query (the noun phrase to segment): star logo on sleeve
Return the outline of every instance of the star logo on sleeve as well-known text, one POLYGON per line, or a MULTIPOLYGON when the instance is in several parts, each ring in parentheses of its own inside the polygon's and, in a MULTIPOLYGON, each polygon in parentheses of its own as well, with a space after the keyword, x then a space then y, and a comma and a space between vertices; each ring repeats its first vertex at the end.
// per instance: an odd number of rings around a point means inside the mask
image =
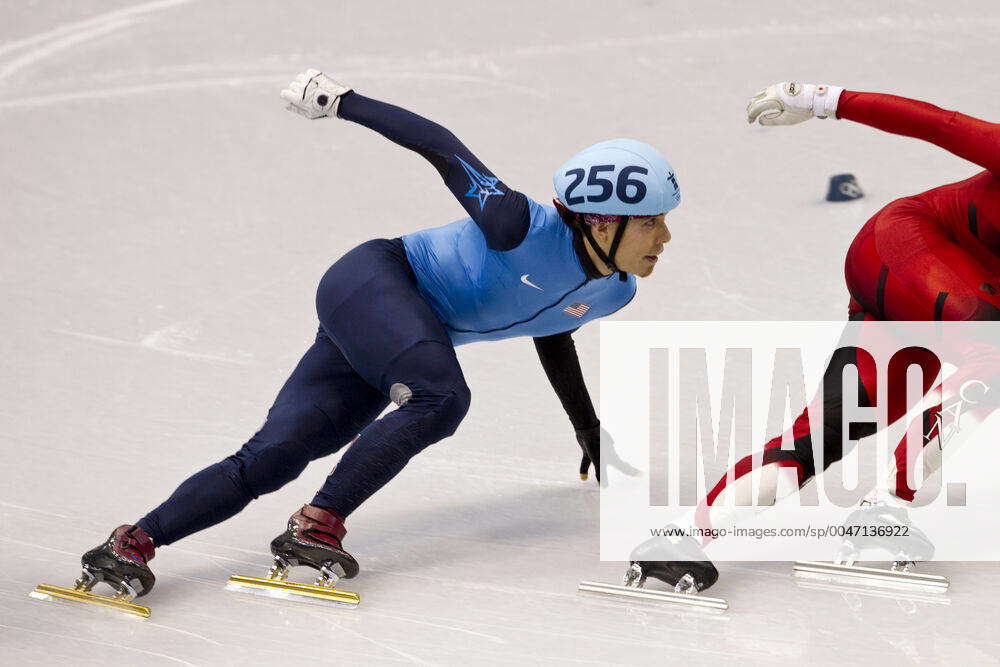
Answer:
POLYGON ((503 193, 496 185, 499 180, 495 177, 490 177, 482 175, 475 169, 460 157, 456 155, 470 181, 470 190, 463 196, 473 198, 478 200, 481 210, 483 209, 487 198, 494 195, 502 195, 503 193))

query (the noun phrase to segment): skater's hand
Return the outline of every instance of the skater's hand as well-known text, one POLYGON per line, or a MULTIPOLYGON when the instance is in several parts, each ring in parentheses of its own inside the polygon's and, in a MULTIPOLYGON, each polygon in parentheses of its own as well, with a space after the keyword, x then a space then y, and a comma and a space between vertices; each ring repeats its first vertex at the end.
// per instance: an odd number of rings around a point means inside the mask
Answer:
POLYGON ((584 452, 580 467, 580 478, 586 481, 590 466, 594 462, 594 474, 600 484, 606 486, 606 468, 610 466, 629 476, 636 476, 640 471, 619 457, 614 446, 614 438, 600 425, 590 429, 584 429, 576 432, 577 440, 584 452), (601 449, 602 441, 607 455, 603 461, 601 458, 601 449))
POLYGON ((803 122, 813 117, 821 118, 832 117, 836 118, 836 110, 840 95, 843 91, 842 87, 788 82, 780 82, 758 92, 749 102, 747 109, 747 120, 751 124, 758 120, 761 125, 771 126, 776 125, 791 125, 803 122))
POLYGON ((341 96, 350 91, 350 87, 345 86, 315 69, 310 69, 300 74, 291 82, 287 88, 281 91, 281 97, 288 102, 287 110, 295 112, 309 119, 316 119, 332 116, 336 116, 341 96))
POLYGON ((593 461, 597 461, 598 465, 595 468, 595 475, 600 482, 600 472, 599 467, 601 428, 599 425, 592 428, 586 429, 580 429, 575 432, 577 441, 583 452, 582 458, 579 471, 581 480, 587 480, 590 466, 593 461))

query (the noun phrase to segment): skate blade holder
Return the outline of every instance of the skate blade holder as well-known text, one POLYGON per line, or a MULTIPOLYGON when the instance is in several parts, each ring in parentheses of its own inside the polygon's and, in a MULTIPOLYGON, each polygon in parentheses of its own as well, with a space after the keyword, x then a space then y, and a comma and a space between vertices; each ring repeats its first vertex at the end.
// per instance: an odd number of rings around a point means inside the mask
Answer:
POLYGON ((616 597, 646 600, 683 605, 687 607, 722 612, 728 609, 728 602, 723 599, 704 596, 694 593, 655 590, 638 587, 583 581, 578 586, 578 591, 616 597))
POLYGON ((892 589, 913 590, 938 594, 946 593, 950 585, 946 577, 903 570, 864 567, 830 562, 797 561, 792 565, 795 576, 810 579, 835 582, 849 582, 863 586, 892 589))
POLYGON ((354 607, 360 603, 360 598, 357 593, 326 586, 266 578, 240 575, 231 575, 226 586, 227 590, 285 599, 299 599, 306 602, 331 602, 354 607))
POLYGON ((95 605, 120 611, 144 618, 148 618, 151 612, 150 608, 118 598, 103 596, 77 589, 44 584, 39 584, 28 596, 41 600, 51 600, 55 598, 95 605))

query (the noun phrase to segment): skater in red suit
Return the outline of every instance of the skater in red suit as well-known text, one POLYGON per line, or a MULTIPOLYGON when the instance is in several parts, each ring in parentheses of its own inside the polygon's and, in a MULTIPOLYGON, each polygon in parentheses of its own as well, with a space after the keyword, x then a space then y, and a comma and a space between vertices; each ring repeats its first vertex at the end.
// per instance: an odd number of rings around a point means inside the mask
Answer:
MULTIPOLYGON (((748 121, 768 125, 792 125, 814 117, 847 119, 889 132, 928 141, 984 169, 967 179, 892 201, 867 221, 855 238, 846 256, 845 275, 850 294, 849 317, 855 321, 963 321, 1000 319, 1000 126, 920 101, 886 94, 854 92, 839 87, 779 82, 756 95, 747 107, 748 121)), ((838 386, 845 365, 858 367, 860 407, 873 407, 876 394, 874 362, 844 345, 833 355, 824 376, 823 410, 823 461, 814 461, 808 406, 794 422, 790 435, 795 449, 782 449, 781 435, 765 444, 761 464, 755 465, 751 455, 743 459, 711 489, 694 515, 694 528, 709 529, 723 524, 722 496, 759 478, 759 497, 780 498, 778 468, 794 468, 800 488, 816 474, 844 456, 844 445, 872 433, 841 433, 843 396, 829 387, 838 386)), ((669 582, 682 570, 693 575, 702 589, 714 583, 718 573, 695 544, 682 548, 654 537, 633 552, 633 578, 653 576, 669 582)), ((989 342, 957 341, 954 353, 974 363, 961 366, 962 379, 987 387, 1000 373, 1000 356, 989 342)), ((903 375, 911 362, 923 365, 924 393, 934 391, 935 404, 923 413, 924 442, 942 447, 940 385, 933 386, 941 364, 916 353, 901 366, 903 375)), ((915 490, 907 483, 907 449, 904 441, 896 450, 896 468, 892 502, 913 500, 915 490)), ((888 406, 889 424, 906 414, 905 398, 890 396, 888 406)), ((985 400, 977 403, 973 411, 980 419, 998 406, 985 400)))

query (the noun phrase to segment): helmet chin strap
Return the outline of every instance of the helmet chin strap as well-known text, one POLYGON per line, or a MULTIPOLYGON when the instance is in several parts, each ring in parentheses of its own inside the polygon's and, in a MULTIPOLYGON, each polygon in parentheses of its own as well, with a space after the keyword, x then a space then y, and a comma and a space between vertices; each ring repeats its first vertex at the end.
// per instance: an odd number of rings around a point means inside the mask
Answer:
POLYGON ((583 223, 581 225, 583 233, 598 258, 614 272, 618 272, 619 276, 619 280, 623 282, 627 280, 627 274, 616 265, 614 258, 624 234, 630 216, 619 216, 619 224, 608 253, 605 253, 593 236, 590 229, 591 225, 583 223))

